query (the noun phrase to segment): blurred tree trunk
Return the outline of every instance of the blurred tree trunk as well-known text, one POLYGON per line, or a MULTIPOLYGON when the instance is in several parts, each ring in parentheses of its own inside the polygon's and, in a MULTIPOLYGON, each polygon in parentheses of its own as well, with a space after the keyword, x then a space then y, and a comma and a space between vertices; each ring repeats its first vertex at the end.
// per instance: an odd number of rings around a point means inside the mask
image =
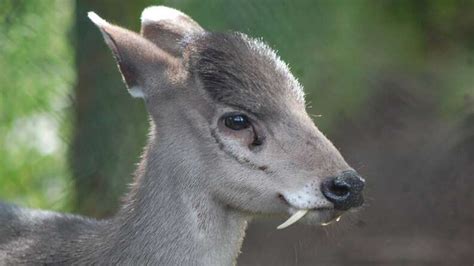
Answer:
POLYGON ((76 5, 76 21, 75 25, 76 49, 77 84, 75 88, 75 96, 72 146, 70 150, 70 162, 74 179, 75 193, 75 205, 77 212, 98 217, 107 216, 115 211, 119 203, 118 199, 126 189, 125 184, 130 182, 133 171, 145 140, 147 124, 147 118, 142 101, 132 99, 127 92, 111 54, 105 44, 99 31, 87 18, 87 12, 93 10, 105 19, 138 31, 139 23, 138 15, 145 4, 140 1, 123 1, 119 3, 112 1, 77 0, 76 5))

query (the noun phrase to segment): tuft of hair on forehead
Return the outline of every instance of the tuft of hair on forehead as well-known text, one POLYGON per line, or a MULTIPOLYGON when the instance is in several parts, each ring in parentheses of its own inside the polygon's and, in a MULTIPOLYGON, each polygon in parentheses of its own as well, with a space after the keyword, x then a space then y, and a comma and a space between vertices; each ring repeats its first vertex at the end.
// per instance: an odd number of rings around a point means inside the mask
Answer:
POLYGON ((249 37, 243 33, 231 32, 229 33, 208 33, 198 36, 193 42, 192 46, 194 51, 191 55, 191 71, 201 79, 205 88, 215 100, 255 112, 273 112, 278 108, 285 108, 289 102, 304 105, 304 93, 301 85, 291 73, 288 67, 270 47, 260 40, 249 37))

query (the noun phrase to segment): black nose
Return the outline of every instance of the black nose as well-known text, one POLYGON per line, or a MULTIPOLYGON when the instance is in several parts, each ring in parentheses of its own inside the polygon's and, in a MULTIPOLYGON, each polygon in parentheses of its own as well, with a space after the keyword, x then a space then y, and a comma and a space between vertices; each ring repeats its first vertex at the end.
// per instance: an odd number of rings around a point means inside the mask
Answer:
POLYGON ((321 190, 324 196, 330 201, 334 204, 334 208, 340 210, 345 210, 349 209, 353 207, 357 207, 363 204, 363 197, 362 193, 365 183, 361 177, 354 171, 346 171, 340 176, 327 178, 321 185, 321 190))

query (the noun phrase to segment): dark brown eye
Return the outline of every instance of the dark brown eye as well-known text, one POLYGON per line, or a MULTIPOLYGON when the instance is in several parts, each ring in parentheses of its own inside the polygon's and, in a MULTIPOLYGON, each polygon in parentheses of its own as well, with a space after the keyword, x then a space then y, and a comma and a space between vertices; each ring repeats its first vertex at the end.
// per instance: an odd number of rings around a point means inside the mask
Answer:
POLYGON ((233 115, 229 115, 224 118, 224 122, 226 127, 231 129, 234 130, 242 130, 250 127, 251 125, 249 119, 246 115, 240 114, 231 114, 233 115))

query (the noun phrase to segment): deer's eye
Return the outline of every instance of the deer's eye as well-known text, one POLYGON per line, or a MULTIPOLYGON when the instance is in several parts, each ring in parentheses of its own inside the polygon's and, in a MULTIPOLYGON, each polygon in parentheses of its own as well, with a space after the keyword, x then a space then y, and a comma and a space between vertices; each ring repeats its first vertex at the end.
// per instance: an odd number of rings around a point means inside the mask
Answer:
POLYGON ((251 125, 249 119, 246 115, 240 114, 234 114, 224 117, 224 123, 226 127, 231 129, 234 130, 240 130, 249 128, 251 125))

